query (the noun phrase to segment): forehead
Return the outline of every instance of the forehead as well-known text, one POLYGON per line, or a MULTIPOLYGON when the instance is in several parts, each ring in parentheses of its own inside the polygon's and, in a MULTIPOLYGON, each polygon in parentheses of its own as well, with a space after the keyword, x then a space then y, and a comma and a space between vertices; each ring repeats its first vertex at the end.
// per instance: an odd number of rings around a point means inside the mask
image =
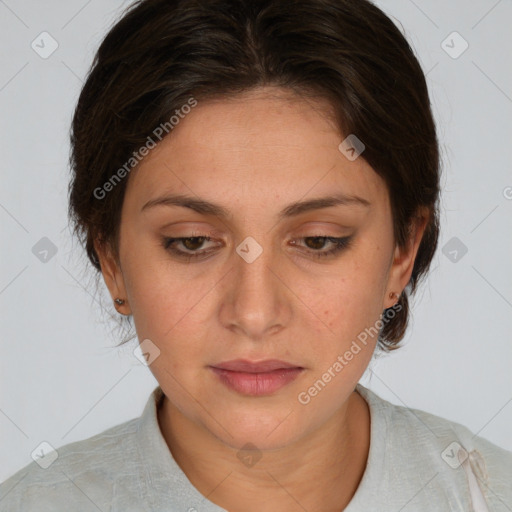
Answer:
POLYGON ((130 177, 125 201, 140 210, 147 201, 165 192, 200 196, 218 203, 242 204, 249 209, 252 205, 261 207, 261 201, 268 197, 269 207, 277 200, 283 203, 295 201, 306 196, 317 197, 335 192, 365 197, 373 203, 387 200, 387 192, 383 181, 361 156, 353 161, 348 160, 338 147, 344 138, 335 125, 329 105, 326 101, 306 99, 278 89, 268 88, 228 98, 199 102, 139 164, 130 177))

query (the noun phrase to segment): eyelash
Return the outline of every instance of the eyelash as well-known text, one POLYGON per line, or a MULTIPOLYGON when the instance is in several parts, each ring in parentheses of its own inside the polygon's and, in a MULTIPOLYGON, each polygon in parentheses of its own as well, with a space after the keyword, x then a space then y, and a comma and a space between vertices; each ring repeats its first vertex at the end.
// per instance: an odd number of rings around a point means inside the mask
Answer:
MULTIPOLYGON (((344 237, 331 237, 323 235, 316 235, 314 236, 301 237, 301 240, 308 239, 324 239, 334 244, 333 248, 327 251, 321 251, 309 250, 313 257, 319 259, 335 255, 348 247, 352 240, 352 236, 344 237)), ((211 251, 196 252, 195 254, 188 253, 178 250, 173 247, 176 242, 181 242, 185 240, 200 239, 204 242, 211 241, 211 238, 207 236, 192 236, 190 237, 182 237, 176 238, 164 237, 162 242, 163 248, 175 255, 188 261, 205 256, 211 251)))

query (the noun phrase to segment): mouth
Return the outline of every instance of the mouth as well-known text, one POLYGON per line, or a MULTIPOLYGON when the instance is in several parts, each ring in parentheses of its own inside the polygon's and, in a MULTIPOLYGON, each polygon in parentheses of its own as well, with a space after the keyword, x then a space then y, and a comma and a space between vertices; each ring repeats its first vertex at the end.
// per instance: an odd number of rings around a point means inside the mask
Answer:
POLYGON ((245 360, 233 360, 214 365, 209 367, 222 383, 230 389, 240 394, 252 396, 258 396, 271 395, 297 378, 305 369, 299 366, 279 360, 267 360, 259 362, 253 362, 245 360))

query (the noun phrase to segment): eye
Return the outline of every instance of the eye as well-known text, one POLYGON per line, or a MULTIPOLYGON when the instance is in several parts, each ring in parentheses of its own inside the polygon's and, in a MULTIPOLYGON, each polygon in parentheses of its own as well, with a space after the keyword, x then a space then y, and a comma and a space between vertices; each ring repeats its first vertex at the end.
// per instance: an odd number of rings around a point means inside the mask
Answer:
POLYGON ((198 251, 206 241, 211 241, 211 238, 207 236, 195 236, 191 237, 172 238, 166 237, 163 240, 163 244, 164 248, 179 257, 189 260, 203 256, 207 253, 213 252, 211 251, 198 251), (192 252, 184 251, 176 248, 177 243, 182 245, 187 250, 192 252))
MULTIPOLYGON (((314 242, 305 244, 310 248, 314 247, 308 251, 316 258, 320 258, 333 256, 345 249, 349 246, 353 236, 341 237, 332 237, 321 235, 311 236, 302 238, 299 240, 310 241, 314 242), (321 250, 325 245, 327 241, 331 246, 331 248, 327 250, 321 250)), ((294 240, 290 243, 293 245, 297 245, 294 240)))
MULTIPOLYGON (((202 236, 182 237, 176 238, 164 237, 162 241, 163 247, 177 257, 189 261, 193 259, 209 256, 214 250, 199 250, 204 247, 205 242, 211 241, 210 236, 202 236), (181 245, 186 250, 178 249, 176 245, 181 245)), ((314 258, 323 258, 335 255, 348 247, 352 239, 352 236, 342 237, 332 237, 321 235, 305 237, 298 239, 306 242, 307 252, 311 254, 314 258), (332 247, 327 250, 321 250, 327 243, 332 247)), ((298 246, 296 240, 292 240, 291 245, 298 246)))

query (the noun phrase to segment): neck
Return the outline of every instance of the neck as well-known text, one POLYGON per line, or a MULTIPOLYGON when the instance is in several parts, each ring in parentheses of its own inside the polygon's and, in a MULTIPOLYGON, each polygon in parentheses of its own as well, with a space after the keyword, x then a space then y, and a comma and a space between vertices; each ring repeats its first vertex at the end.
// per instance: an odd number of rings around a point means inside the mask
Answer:
MULTIPOLYGON (((355 390, 340 410, 318 429, 289 445, 271 450, 255 451, 252 459, 246 459, 246 464, 240 463, 241 450, 226 445, 201 426, 188 419, 165 398, 158 412, 160 426, 163 435, 175 460, 191 482, 206 498, 231 512, 302 511, 338 512, 344 509, 355 493, 365 470, 370 442, 370 415, 367 403, 355 390)), ((252 452, 241 452, 247 456, 252 452)))

